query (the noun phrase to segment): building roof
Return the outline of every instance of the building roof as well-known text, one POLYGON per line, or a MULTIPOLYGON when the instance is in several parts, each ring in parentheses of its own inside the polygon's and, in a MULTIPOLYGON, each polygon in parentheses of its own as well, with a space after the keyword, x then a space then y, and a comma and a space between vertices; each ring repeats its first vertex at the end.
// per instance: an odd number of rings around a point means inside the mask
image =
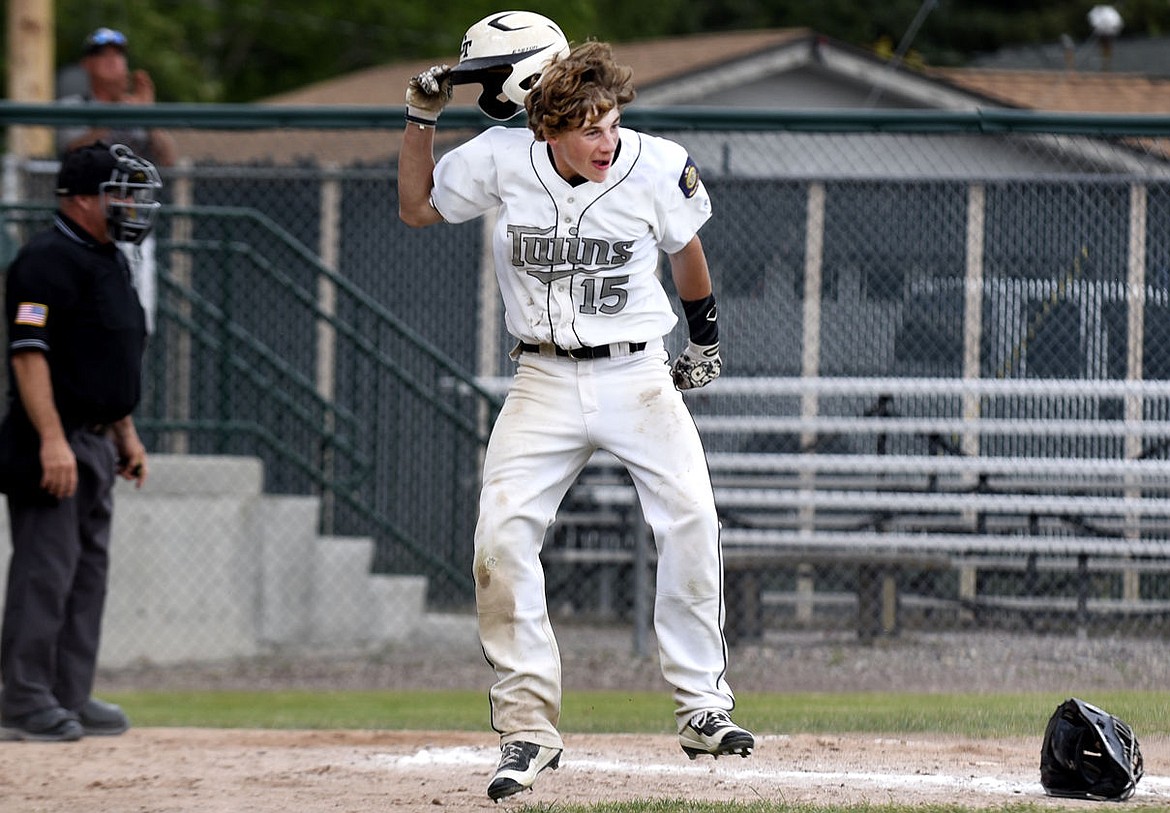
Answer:
POLYGON ((1060 112, 1118 114, 1170 114, 1170 78, 1160 78, 1137 74, 1069 71, 985 69, 964 69, 931 69, 928 73, 1003 106, 1060 112))
MULTIPOLYGON (((618 44, 613 45, 615 59, 632 67, 638 88, 655 84, 807 38, 811 34, 805 29, 782 29, 753 32, 722 33, 618 44)), ((321 82, 269 98, 263 103, 294 105, 336 104, 403 105, 406 84, 412 76, 442 60, 429 59, 394 63, 373 67, 321 82)), ((471 86, 457 86, 453 105, 474 105, 476 93, 471 86)), ((450 62, 455 63, 457 56, 453 53, 450 62)))
MULTIPOLYGON (((1137 74, 1072 70, 1020 70, 971 68, 913 70, 891 67, 871 52, 836 42, 803 28, 708 34, 614 44, 615 58, 631 66, 638 89, 637 106, 692 105, 791 110, 801 107, 967 109, 1001 106, 1063 112, 1131 113, 1170 113, 1170 79, 1137 74)), ((181 153, 197 161, 290 163, 301 160, 342 165, 391 161, 396 154, 399 134, 382 131, 286 131, 275 137, 270 133, 185 130, 174 133, 181 153)), ((402 106, 408 79, 431 65, 436 60, 413 60, 372 67, 266 99, 261 104, 302 106, 325 105, 402 106)), ((457 85, 452 105, 473 107, 479 88, 457 85)))
MULTIPOLYGON (((180 154, 195 160, 240 163, 273 161, 279 164, 311 159, 320 162, 322 155, 341 165, 390 160, 397 154, 398 133, 388 136, 384 131, 350 131, 340 138, 338 132, 310 131, 285 132, 277 139, 266 133, 188 130, 174 133, 180 154)), ((631 67, 640 90, 685 74, 758 53, 809 36, 804 28, 706 35, 614 45, 615 57, 631 67)), ((408 79, 441 60, 427 59, 391 63, 357 71, 265 99, 260 104, 296 106, 333 105, 402 106, 408 79)), ((477 86, 458 85, 451 105, 472 109, 478 94, 477 86)))

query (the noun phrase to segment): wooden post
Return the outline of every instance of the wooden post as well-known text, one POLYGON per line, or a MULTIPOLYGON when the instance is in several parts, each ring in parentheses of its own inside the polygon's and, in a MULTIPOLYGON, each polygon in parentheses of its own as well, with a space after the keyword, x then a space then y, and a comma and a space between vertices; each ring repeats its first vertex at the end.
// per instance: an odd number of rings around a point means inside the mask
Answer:
MULTIPOLYGON (((964 293, 963 356, 962 376, 964 380, 977 381, 982 378, 981 351, 983 328, 984 272, 984 242, 986 191, 983 184, 971 184, 968 190, 966 236, 966 267, 964 293)), ((960 600, 975 599, 977 575, 972 567, 960 566, 960 600)), ((969 390, 962 395, 962 411, 964 419, 974 421, 979 419, 982 410, 981 397, 969 390)), ((974 432, 965 432, 961 439, 961 448, 965 455, 978 455, 980 451, 980 436, 974 432)), ((960 619, 966 621, 973 620, 973 612, 960 606, 960 619)), ((963 520, 974 525, 976 518, 971 512, 963 512, 963 520)), ((965 476, 966 485, 975 485, 975 479, 965 476)))
MULTIPOLYGON (((804 297, 802 315, 802 340, 801 377, 806 380, 819 378, 822 332, 822 293, 826 190, 823 183, 814 182, 809 185, 806 218, 804 282, 804 297)), ((816 390, 810 389, 803 392, 801 398, 801 418, 813 418, 819 413, 819 399, 816 390)), ((815 507, 803 504, 798 510, 802 528, 811 529, 815 524, 815 507)), ((815 452, 816 434, 803 431, 800 436, 800 451, 815 452)), ((799 477, 800 489, 816 489, 815 473, 802 471, 799 477)))
MULTIPOLYGON (((321 494, 321 529, 324 534, 334 533, 335 503, 334 481, 336 464, 333 436, 336 430, 336 416, 333 408, 336 395, 336 330, 329 318, 336 317, 337 305, 336 285, 331 278, 321 273, 317 282, 318 304, 322 315, 317 321, 316 390, 325 406, 323 431, 330 439, 323 448, 320 461, 324 481, 321 494)), ((338 167, 333 164, 325 164, 320 192, 320 226, 319 251, 322 264, 335 274, 340 267, 342 190, 338 167)))
MULTIPOLYGON (((823 256, 825 217, 825 186, 820 183, 811 183, 808 190, 805 243, 804 296, 802 316, 802 340, 801 376, 807 378, 819 377, 820 371, 822 285, 823 281, 823 256)), ((818 412, 817 393, 809 391, 802 394, 801 417, 814 417, 818 412)), ((803 433, 801 437, 801 449, 810 448, 817 438, 814 433, 803 433)))
MULTIPOLYGON (((8 99, 15 102, 51 102, 54 98, 55 33, 53 0, 10 0, 7 6, 8 99)), ((51 157, 55 154, 53 130, 47 127, 14 126, 9 129, 8 152, 22 158, 51 157)))
MULTIPOLYGON (((191 419, 193 349, 194 343, 189 326, 194 318, 194 309, 188 293, 193 288, 194 272, 190 246, 194 229, 191 215, 176 215, 172 221, 172 243, 177 249, 172 252, 170 274, 179 291, 177 295, 170 294, 169 289, 163 294, 172 298, 179 317, 168 329, 171 333, 168 349, 168 369, 173 377, 167 385, 167 416, 182 425, 191 419)), ((173 199, 175 208, 186 211, 193 205, 194 199, 192 175, 194 166, 189 158, 183 156, 176 167, 173 199)), ((170 433, 168 450, 173 454, 187 454, 190 450, 190 434, 186 427, 170 433)))
MULTIPOLYGON (((1146 241, 1148 210, 1148 191, 1145 185, 1136 183, 1130 186, 1130 209, 1128 242, 1126 380, 1141 382, 1144 378, 1146 283, 1147 254, 1146 241)), ((1143 398, 1136 394, 1125 398, 1125 422, 1131 426, 1139 424, 1145 419, 1143 398)), ((1123 598, 1128 601, 1140 601, 1141 576, 1137 570, 1123 572, 1123 598)), ((1125 441, 1125 458, 1130 459, 1140 458, 1143 452, 1143 439, 1136 435, 1127 435, 1125 441)), ((1130 515, 1127 519, 1125 534, 1128 539, 1140 537, 1140 519, 1130 515)), ((1139 499, 1145 494, 1137 487, 1126 490, 1126 497, 1139 499)))
MULTIPOLYGON (((966 256, 966 268, 964 292, 963 355, 962 375, 965 380, 977 380, 982 377, 981 358, 981 348, 983 328, 984 267, 985 190, 982 184, 972 184, 968 191, 966 256)), ((962 400, 963 418, 973 420, 978 419, 981 413, 980 396, 966 391, 962 400)), ((976 433, 964 433, 960 443, 965 454, 974 455, 979 454, 980 438, 976 433)))

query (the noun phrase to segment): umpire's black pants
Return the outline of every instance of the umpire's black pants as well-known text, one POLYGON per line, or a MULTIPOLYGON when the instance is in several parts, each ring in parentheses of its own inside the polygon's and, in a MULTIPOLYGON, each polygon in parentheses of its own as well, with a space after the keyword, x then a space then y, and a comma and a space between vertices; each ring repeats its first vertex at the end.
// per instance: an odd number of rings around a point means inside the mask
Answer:
POLYGON ((106 591, 116 458, 115 445, 107 435, 79 429, 68 437, 78 464, 78 488, 73 497, 64 500, 8 498, 12 545, 0 646, 0 680, 4 684, 0 700, 0 715, 10 719, 55 706, 77 711, 90 696, 94 681, 106 591))

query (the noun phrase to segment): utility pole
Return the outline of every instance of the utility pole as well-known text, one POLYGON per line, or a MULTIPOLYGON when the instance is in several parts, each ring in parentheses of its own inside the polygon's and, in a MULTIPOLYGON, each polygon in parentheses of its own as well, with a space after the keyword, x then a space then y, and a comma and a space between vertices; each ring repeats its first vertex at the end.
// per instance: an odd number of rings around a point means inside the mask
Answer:
MULTIPOLYGON (((8 100, 16 102, 48 103, 54 100, 55 26, 53 0, 8 0, 7 7, 8 100)), ((9 128, 8 153, 19 158, 48 158, 54 155, 53 130, 47 127, 16 126, 9 128)))

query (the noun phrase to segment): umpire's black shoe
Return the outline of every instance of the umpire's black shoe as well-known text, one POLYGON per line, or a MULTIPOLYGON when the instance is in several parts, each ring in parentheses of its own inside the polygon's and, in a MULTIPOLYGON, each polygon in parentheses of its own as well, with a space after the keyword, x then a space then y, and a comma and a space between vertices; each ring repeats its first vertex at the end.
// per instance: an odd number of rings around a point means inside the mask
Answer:
POLYGON ((76 715, 60 707, 51 707, 18 717, 0 719, 0 740, 14 741, 67 742, 80 740, 84 733, 82 726, 76 715))
POLYGON ((130 725, 128 718, 120 707, 114 704, 91 698, 76 712, 85 736, 110 736, 122 734, 129 729, 130 725))
POLYGON ((746 758, 754 747, 754 738, 751 733, 733 723, 727 711, 717 709, 702 711, 692 716, 679 735, 681 747, 693 761, 699 754, 709 754, 716 758, 721 755, 736 754, 746 758))
POLYGON ((503 745, 499 764, 488 789, 488 796, 495 802, 531 787, 539 773, 547 767, 555 770, 559 765, 561 749, 541 746, 534 743, 513 741, 503 745))

